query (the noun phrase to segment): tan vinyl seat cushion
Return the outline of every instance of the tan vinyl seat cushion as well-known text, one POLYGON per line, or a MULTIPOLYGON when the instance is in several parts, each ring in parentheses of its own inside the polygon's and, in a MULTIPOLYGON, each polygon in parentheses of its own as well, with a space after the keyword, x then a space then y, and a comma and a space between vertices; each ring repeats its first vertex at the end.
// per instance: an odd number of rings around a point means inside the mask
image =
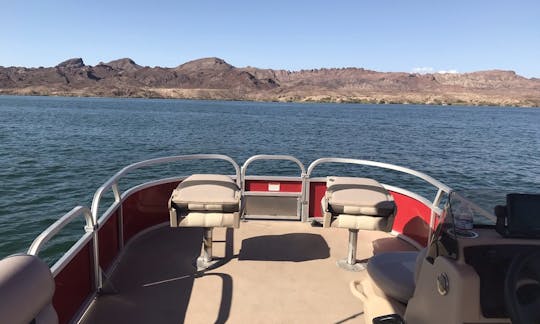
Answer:
POLYGON ((388 252, 377 254, 370 259, 367 265, 368 274, 381 290, 387 295, 403 303, 407 303, 409 299, 413 296, 416 284, 419 279, 420 270, 422 263, 426 256, 427 252, 427 247, 417 252, 388 252))
POLYGON ((363 215, 379 217, 387 217, 394 213, 395 208, 395 204, 392 197, 384 187, 375 180, 367 178, 341 177, 327 177, 327 188, 325 197, 328 201, 330 211, 334 214, 363 215))
POLYGON ((177 188, 173 191, 171 198, 172 203, 178 208, 191 211, 222 212, 230 213, 239 211, 239 207, 241 195, 240 190, 236 183, 229 176, 214 174, 195 174, 190 176, 180 183, 177 188))
POLYGON ((336 218, 331 225, 333 227, 353 229, 372 230, 381 230, 387 228, 388 224, 388 217, 377 217, 369 216, 355 215, 339 214, 336 218))
POLYGON ((3 323, 58 323, 58 318, 54 309, 51 304, 55 289, 55 282, 47 264, 36 256, 20 254, 6 257, 0 261, 0 322, 3 323))
POLYGON ((207 228, 214 227, 230 227, 239 228, 239 212, 230 213, 208 212, 190 212, 187 214, 181 214, 177 226, 180 227, 203 227, 207 228))

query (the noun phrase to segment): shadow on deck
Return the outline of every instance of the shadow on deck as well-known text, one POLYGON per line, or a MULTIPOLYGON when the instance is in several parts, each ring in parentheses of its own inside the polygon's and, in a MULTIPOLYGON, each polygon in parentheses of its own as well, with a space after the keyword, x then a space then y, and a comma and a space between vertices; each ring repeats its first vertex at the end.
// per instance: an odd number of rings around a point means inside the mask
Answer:
POLYGON ((322 236, 317 234, 305 233, 291 233, 279 235, 266 235, 243 239, 238 260, 267 261, 300 262, 330 258, 330 248, 322 236))

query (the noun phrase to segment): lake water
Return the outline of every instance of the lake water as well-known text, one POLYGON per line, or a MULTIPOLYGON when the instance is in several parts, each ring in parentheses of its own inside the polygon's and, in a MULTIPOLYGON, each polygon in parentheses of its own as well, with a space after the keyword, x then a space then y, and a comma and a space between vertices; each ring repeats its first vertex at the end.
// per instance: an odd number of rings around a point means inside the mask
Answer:
MULTIPOLYGON (((487 107, 388 105, 263 103, 210 101, 0 96, 0 257, 26 250, 37 235, 67 211, 79 204, 89 206, 95 190, 122 167, 137 161, 163 156, 199 153, 219 153, 229 155, 240 164, 254 154, 288 154, 299 158, 306 166, 317 158, 332 156, 376 160, 404 166, 426 173, 455 189, 465 190, 468 196, 490 209, 508 192, 540 192, 540 109, 487 107)), ((207 161, 144 170, 127 178, 124 187, 143 180, 200 171, 233 173, 226 164, 207 161)), ((252 174, 300 174, 293 164, 260 163, 252 169, 252 174)), ((82 232, 80 224, 75 224, 66 230, 53 245, 50 255, 57 253, 82 232)), ((384 175, 373 172, 382 182, 403 184, 424 193, 413 180, 394 174, 384 175)), ((321 176, 327 171, 333 174, 370 175, 371 170, 331 165, 321 171, 321 176)))

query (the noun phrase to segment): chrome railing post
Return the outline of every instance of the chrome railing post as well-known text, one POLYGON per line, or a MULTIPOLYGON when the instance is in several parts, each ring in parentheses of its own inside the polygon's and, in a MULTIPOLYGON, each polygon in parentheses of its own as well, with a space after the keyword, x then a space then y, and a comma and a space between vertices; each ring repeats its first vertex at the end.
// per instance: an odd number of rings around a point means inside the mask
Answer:
POLYGON ((91 210, 92 218, 94 222, 93 247, 93 256, 94 254, 93 263, 94 283, 96 291, 100 290, 102 286, 102 282, 101 269, 99 265, 99 246, 98 227, 99 229, 98 220, 98 215, 99 203, 103 194, 106 189, 103 185, 96 192, 93 199, 92 204, 91 210))
POLYGON ((302 183, 301 204, 301 218, 302 222, 306 222, 308 220, 309 216, 309 207, 308 203, 309 191, 309 186, 308 177, 306 172, 302 172, 302 183))
POLYGON ((428 235, 428 241, 427 246, 431 245, 432 241, 432 235, 435 224, 435 222, 437 215, 435 211, 438 208, 443 195, 446 192, 441 188, 439 188, 435 197, 432 204, 431 209, 430 221, 428 235))
POLYGON ((97 292, 101 290, 103 282, 102 281, 101 268, 99 264, 99 245, 98 232, 98 228, 97 223, 94 228, 93 235, 93 264, 94 280, 94 284, 96 291, 97 292))
POLYGON ((240 205, 241 219, 242 221, 246 221, 244 208, 245 206, 245 198, 244 194, 245 190, 245 178, 246 170, 246 166, 245 164, 241 166, 240 171, 240 197, 240 205))
POLYGON ((115 201, 118 205, 117 214, 118 212, 118 235, 119 249, 122 250, 124 246, 124 236, 123 215, 123 206, 122 202, 121 195, 118 185, 118 182, 114 182, 114 183, 111 188, 114 194, 115 201))

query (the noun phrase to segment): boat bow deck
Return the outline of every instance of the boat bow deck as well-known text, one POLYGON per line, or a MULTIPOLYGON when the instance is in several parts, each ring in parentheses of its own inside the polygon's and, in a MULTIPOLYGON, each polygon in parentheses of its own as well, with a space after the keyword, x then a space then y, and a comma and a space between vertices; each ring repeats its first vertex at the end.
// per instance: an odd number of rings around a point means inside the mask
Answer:
MULTIPOLYGON (((107 284, 102 295, 94 301, 81 322, 88 323, 128 322, 133 323, 172 323, 187 322, 192 323, 229 322, 233 323, 252 322, 306 322, 331 323, 360 322, 363 318, 362 304, 349 292, 349 283, 364 276, 364 272, 347 272, 335 266, 338 259, 345 257, 348 238, 341 229, 313 227, 304 222, 250 221, 242 223, 240 229, 215 229, 214 234, 214 256, 221 260, 213 269, 197 272, 193 264, 201 250, 202 228, 176 228, 162 227, 143 234, 129 244, 107 284)), ((358 245, 358 260, 383 251, 416 250, 413 246, 387 233, 360 231, 358 245)))

